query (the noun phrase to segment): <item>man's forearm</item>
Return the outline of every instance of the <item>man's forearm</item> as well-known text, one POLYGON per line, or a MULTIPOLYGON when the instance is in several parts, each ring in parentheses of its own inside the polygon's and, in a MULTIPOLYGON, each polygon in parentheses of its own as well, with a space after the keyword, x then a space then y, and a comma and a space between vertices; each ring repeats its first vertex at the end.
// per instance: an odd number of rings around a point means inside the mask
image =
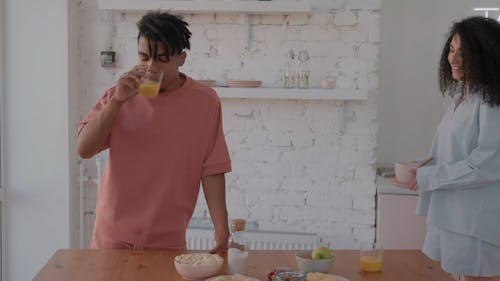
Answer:
POLYGON ((78 136, 77 149, 79 156, 83 158, 90 158, 96 154, 106 141, 111 131, 113 123, 120 109, 122 103, 112 98, 97 115, 87 123, 78 136))
POLYGON ((202 179, 203 188, 205 196, 211 217, 214 224, 215 231, 221 233, 229 233, 227 221, 228 219, 228 214, 226 205, 225 192, 225 179, 224 174, 208 176, 202 179))

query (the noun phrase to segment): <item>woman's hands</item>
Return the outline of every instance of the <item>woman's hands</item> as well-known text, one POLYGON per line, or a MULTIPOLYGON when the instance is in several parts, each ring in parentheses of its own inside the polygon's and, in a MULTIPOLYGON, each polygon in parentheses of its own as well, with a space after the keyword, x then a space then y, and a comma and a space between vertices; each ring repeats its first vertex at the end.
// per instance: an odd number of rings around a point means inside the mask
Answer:
POLYGON ((411 182, 410 181, 409 187, 410 185, 410 190, 418 191, 418 186, 416 176, 417 170, 415 167, 414 169, 410 169, 409 172, 413 174, 414 175, 415 175, 411 182))
POLYGON ((430 156, 429 157, 419 163, 418 168, 411 169, 408 171, 414 175, 414 177, 413 179, 410 183, 410 189, 416 191, 418 191, 418 186, 416 177, 417 171, 417 169, 426 165, 432 161, 434 157, 430 156))

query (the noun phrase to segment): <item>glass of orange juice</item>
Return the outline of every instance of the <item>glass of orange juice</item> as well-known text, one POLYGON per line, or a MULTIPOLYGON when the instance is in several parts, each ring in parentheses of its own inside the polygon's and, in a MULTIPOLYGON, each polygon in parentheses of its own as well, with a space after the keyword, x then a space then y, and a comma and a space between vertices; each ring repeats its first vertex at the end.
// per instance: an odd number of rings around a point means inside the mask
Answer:
POLYGON ((379 272, 382 270, 383 262, 383 249, 380 245, 374 244, 370 244, 368 245, 362 245, 360 249, 360 270, 367 272, 379 272))
POLYGON ((149 71, 142 74, 141 83, 139 86, 138 90, 141 95, 148 98, 157 96, 159 94, 161 82, 163 77, 163 72, 159 71, 157 72, 149 71))

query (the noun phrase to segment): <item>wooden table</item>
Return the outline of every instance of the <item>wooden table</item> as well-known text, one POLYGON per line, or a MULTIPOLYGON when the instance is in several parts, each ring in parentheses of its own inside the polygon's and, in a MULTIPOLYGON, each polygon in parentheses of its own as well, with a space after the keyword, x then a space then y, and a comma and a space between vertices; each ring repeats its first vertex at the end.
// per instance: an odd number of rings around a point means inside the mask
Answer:
MULTIPOLYGON (((75 249, 64 249, 56 252, 33 280, 38 281, 87 281, 91 280, 116 281, 177 281, 184 280, 176 272, 173 262, 174 257, 182 252, 170 251, 103 250, 75 249)), ((349 250, 337 250, 335 263, 330 272, 346 277, 351 281, 367 280, 372 281, 429 281, 433 280, 440 281, 453 281, 454 279, 440 268, 439 264, 430 260, 418 250, 384 250, 384 266, 381 273, 368 273, 360 272, 358 252, 349 250)), ((267 280, 265 276, 266 271, 275 268, 286 267, 297 269, 295 258, 295 251, 250 251, 248 275, 255 277, 263 281, 267 280)), ((227 263, 225 263, 222 273, 226 272, 227 263)), ((226 256, 222 255, 226 261, 226 256)))

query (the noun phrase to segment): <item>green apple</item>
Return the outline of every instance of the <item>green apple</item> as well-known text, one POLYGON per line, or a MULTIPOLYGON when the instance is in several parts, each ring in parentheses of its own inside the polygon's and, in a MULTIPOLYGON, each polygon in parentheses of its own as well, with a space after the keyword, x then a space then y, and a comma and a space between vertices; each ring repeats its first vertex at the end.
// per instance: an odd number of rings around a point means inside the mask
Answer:
POLYGON ((316 247, 312 252, 312 259, 316 260, 323 259, 329 259, 332 257, 331 252, 331 251, 328 247, 322 246, 318 247, 316 247))

